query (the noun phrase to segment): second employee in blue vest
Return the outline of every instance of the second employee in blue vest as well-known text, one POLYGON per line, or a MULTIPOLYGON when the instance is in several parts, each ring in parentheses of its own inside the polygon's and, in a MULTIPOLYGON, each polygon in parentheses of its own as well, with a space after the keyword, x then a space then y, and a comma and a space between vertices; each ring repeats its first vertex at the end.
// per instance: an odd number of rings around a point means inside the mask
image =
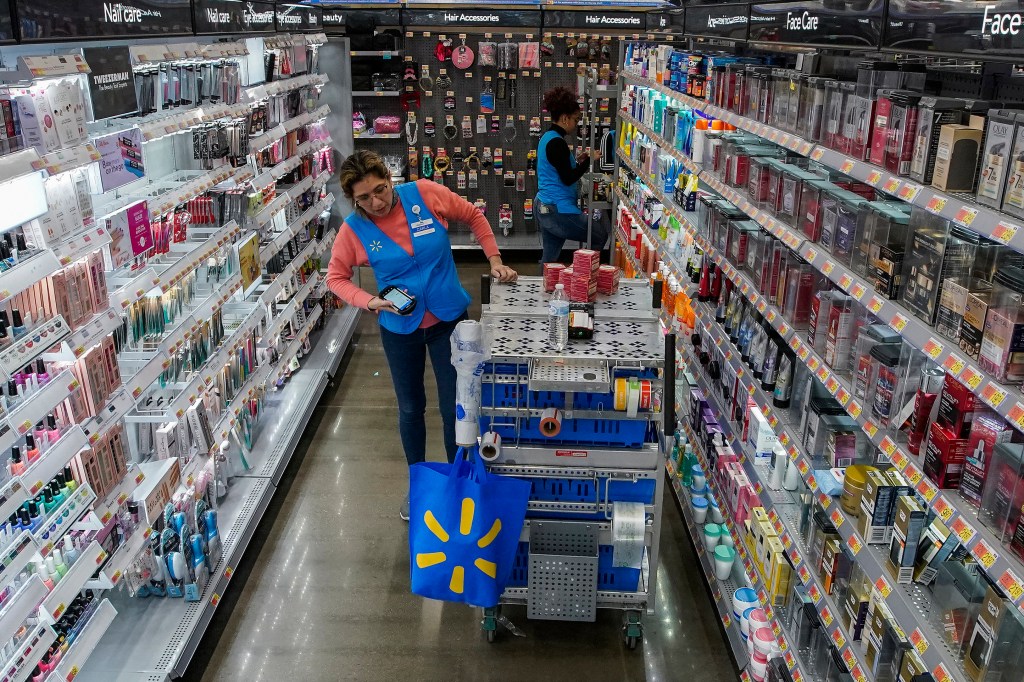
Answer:
POLYGON ((543 248, 542 263, 554 262, 558 260, 564 244, 568 240, 586 243, 590 236, 590 247, 596 250, 604 249, 610 230, 609 224, 604 220, 593 220, 592 233, 587 214, 578 207, 579 181, 591 170, 591 162, 600 159, 599 149, 575 157, 566 139, 569 134, 574 136, 582 116, 582 110, 574 93, 565 87, 556 87, 545 94, 543 104, 553 122, 551 127, 541 138, 538 144, 538 190, 535 207, 543 248))

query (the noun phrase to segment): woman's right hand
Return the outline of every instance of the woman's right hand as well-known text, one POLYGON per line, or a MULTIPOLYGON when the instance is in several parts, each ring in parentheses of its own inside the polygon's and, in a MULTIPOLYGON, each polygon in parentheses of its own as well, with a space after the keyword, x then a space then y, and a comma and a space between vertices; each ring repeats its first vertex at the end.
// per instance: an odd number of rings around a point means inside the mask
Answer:
POLYGON ((381 310, 398 314, 399 312, 395 304, 380 297, 373 297, 367 305, 367 309, 378 314, 382 311, 381 310))

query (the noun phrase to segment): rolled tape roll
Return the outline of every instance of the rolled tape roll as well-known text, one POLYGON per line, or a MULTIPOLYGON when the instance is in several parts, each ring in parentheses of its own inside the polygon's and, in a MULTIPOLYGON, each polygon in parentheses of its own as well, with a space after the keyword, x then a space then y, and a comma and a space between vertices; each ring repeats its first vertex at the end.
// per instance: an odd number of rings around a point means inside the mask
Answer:
POLYGON ((482 438, 481 446, 479 451, 482 459, 487 462, 492 462, 498 459, 501 453, 501 435, 495 432, 489 430, 482 438))
POLYGON ((641 392, 640 381, 636 379, 630 379, 628 387, 626 411, 628 417, 635 418, 638 413, 640 402, 641 392))
POLYGON ((640 397, 639 408, 648 412, 651 408, 652 388, 652 384, 650 380, 640 380, 640 397))
POLYGON ((562 415, 561 411, 555 408, 547 408, 542 414, 540 424, 540 430, 542 435, 549 438, 555 437, 560 433, 562 422, 562 415))
POLYGON ((614 407, 615 411, 625 411, 627 405, 628 383, 626 378, 620 377, 615 380, 614 407))

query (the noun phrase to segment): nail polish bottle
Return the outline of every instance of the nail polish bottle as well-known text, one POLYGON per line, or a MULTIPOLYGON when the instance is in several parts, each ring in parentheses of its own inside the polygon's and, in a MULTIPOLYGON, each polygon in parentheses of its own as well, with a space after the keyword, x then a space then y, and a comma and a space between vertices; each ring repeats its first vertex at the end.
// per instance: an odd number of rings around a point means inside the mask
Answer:
POLYGON ((39 505, 33 500, 32 500, 27 503, 27 512, 29 517, 30 529, 33 533, 44 523, 44 519, 41 513, 39 505))
POLYGON ((57 574, 62 579, 68 572, 68 568, 62 556, 60 549, 54 549, 52 556, 57 574))
POLYGON ((63 557, 66 565, 70 568, 76 562, 80 555, 80 551, 75 546, 70 536, 66 536, 63 545, 63 557))
POLYGON ((41 669, 40 665, 36 665, 33 669, 30 678, 32 682, 41 682, 45 677, 45 672, 41 669))
POLYGON ((6 404, 8 410, 12 410, 21 402, 21 397, 16 380, 13 379, 8 382, 7 387, 6 404))
POLYGON ((9 464, 9 469, 12 476, 18 476, 25 472, 26 466, 22 459, 20 448, 17 446, 12 446, 11 457, 9 464))
POLYGON ((43 499, 42 504, 44 513, 48 515, 59 505, 56 501, 49 487, 43 487, 43 499))
POLYGON ((23 370, 22 377, 24 381, 22 388, 22 395, 27 398, 35 393, 37 389, 37 384, 34 372, 33 371, 31 365, 29 365, 23 370))
POLYGON ((7 325, 0 321, 0 349, 4 349, 11 345, 12 339, 8 331, 7 325))
POLYGON ((29 466, 39 459, 41 453, 36 445, 36 442, 33 434, 29 433, 25 435, 26 440, 25 447, 25 456, 29 466))
POLYGON ((38 388, 41 388, 49 382, 50 376, 47 371, 45 363, 40 357, 36 362, 36 380, 38 388))
POLYGON ((22 530, 20 520, 17 512, 11 514, 8 520, 8 524, 13 533, 18 533, 22 530))
POLYGON ((47 566, 48 561, 46 562, 42 562, 40 565, 39 575, 45 585, 50 592, 55 588, 55 582, 53 574, 47 566))
POLYGON ((21 528, 33 532, 32 521, 28 509, 24 506, 18 510, 18 516, 21 528))
POLYGON ((6 272, 14 266, 15 262, 10 248, 5 242, 0 244, 0 271, 6 272))
POLYGON ((47 423, 47 435, 49 443, 52 444, 57 442, 61 436, 61 431, 58 426, 55 416, 52 413, 48 414, 46 419, 47 423))
POLYGON ((46 452, 49 448, 49 442, 47 436, 45 425, 45 420, 40 420, 37 424, 32 432, 32 435, 41 454, 46 452))
POLYGON ((68 493, 74 492, 78 487, 78 483, 74 476, 72 469, 71 469, 70 465, 65 467, 63 473, 68 490, 68 493))
POLYGON ((50 482, 49 489, 54 500, 57 506, 59 506, 63 503, 67 496, 64 486, 62 474, 57 474, 56 478, 50 482))
POLYGON ((12 331, 15 339, 19 339, 25 335, 27 330, 20 311, 17 309, 13 309, 12 314, 12 322, 13 320, 12 331))
POLYGON ((24 233, 20 232, 16 234, 15 243, 16 248, 15 251, 15 255, 17 259, 22 260, 26 257, 29 251, 24 233))

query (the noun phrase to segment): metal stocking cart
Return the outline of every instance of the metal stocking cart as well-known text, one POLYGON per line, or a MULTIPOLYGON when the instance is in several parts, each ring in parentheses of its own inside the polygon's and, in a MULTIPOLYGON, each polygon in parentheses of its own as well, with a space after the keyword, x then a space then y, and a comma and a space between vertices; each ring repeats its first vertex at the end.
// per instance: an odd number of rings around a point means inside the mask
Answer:
MULTIPOLYGON (((674 396, 672 364, 675 338, 663 335, 657 314, 661 296, 644 282, 624 280, 614 296, 597 296, 593 340, 570 340, 566 349, 556 353, 548 342, 547 300, 542 277, 523 277, 514 285, 493 285, 484 277, 482 321, 491 355, 482 375, 481 434, 499 433, 501 448, 481 447, 489 472, 530 480, 532 491, 512 577, 500 604, 526 605, 529 619, 595 621, 597 608, 622 609, 624 641, 631 650, 642 637, 642 615, 653 614, 664 481, 662 458, 663 423, 674 424, 672 399, 653 400, 649 409, 631 413, 615 409, 616 379, 637 378, 657 396, 674 396), (643 557, 639 568, 614 566, 613 511, 616 502, 643 503, 643 557), (542 420, 555 410, 561 414, 561 431, 551 438, 542 420)), ((490 642, 495 638, 501 608, 486 609, 482 625, 490 642)))

